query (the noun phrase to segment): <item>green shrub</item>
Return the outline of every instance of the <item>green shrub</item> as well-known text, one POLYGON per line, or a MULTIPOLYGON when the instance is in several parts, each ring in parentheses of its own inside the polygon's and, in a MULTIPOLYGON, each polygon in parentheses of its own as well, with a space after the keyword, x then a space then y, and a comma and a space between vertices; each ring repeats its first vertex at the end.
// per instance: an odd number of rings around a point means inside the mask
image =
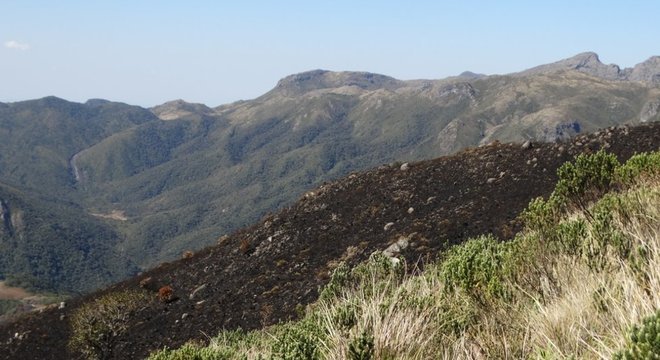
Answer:
POLYGON ((644 319, 641 326, 634 326, 631 331, 625 348, 616 353, 613 358, 618 359, 634 360, 639 359, 660 359, 660 310, 653 315, 644 319))
POLYGON ((512 245, 508 243, 500 243, 491 236, 483 236, 469 240, 465 243, 450 249, 441 267, 441 276, 448 291, 461 288, 471 294, 477 299, 486 299, 494 297, 505 297, 507 292, 504 283, 507 269, 511 266, 511 253, 512 245))
POLYGON ((187 343, 177 350, 171 350, 166 348, 150 356, 148 360, 220 360, 233 359, 232 354, 230 354, 219 352, 210 347, 202 347, 193 343, 187 343))
POLYGON ((327 336, 323 328, 317 321, 313 315, 309 317, 296 322, 289 323, 279 326, 273 335, 275 338, 272 342, 271 351, 273 359, 282 360, 292 360, 305 359, 310 360, 322 358, 322 343, 327 336))
POLYGON ((646 176, 656 177, 660 176, 660 152, 644 153, 634 155, 623 165, 617 168, 615 172, 617 181, 625 185, 630 185, 635 182, 638 178, 646 176))
MULTIPOLYGON (((344 291, 351 288, 359 287, 366 282, 370 283, 374 280, 384 280, 394 276, 397 279, 402 279, 405 272, 405 265, 393 262, 391 258, 386 256, 379 252, 374 252, 367 261, 360 263, 352 269, 343 261, 333 272, 330 281, 323 288, 320 292, 319 300, 327 301, 337 298, 344 291)), ((383 281, 377 282, 384 286, 389 282, 383 281)), ((365 290, 377 290, 373 289, 365 288, 365 290)))
POLYGON ((108 294, 82 306, 75 310, 70 321, 72 332, 69 344, 70 349, 82 353, 87 359, 104 359, 111 358, 114 346, 118 337, 128 330, 128 321, 135 311, 149 299, 148 293, 141 291, 124 291, 108 294))
POLYGON ((328 300, 336 298, 347 285, 349 281, 351 270, 349 266, 345 262, 341 262, 338 267, 333 270, 330 281, 326 284, 320 292, 319 299, 322 300, 328 300))
POLYGON ((370 360, 374 359, 374 338, 370 333, 363 331, 360 335, 352 340, 349 345, 348 358, 352 360, 370 360))
POLYGON ((586 212, 589 202, 596 200, 610 189, 614 179, 615 170, 620 164, 614 155, 601 150, 596 153, 591 155, 580 154, 573 162, 567 162, 560 167, 557 172, 559 179, 553 193, 562 204, 570 207, 576 207, 586 212))
POLYGON ((537 197, 531 201, 526 209, 522 212, 522 218, 528 229, 537 231, 544 235, 548 235, 553 226, 557 223, 560 213, 556 202, 550 200, 546 201, 541 197, 537 197))

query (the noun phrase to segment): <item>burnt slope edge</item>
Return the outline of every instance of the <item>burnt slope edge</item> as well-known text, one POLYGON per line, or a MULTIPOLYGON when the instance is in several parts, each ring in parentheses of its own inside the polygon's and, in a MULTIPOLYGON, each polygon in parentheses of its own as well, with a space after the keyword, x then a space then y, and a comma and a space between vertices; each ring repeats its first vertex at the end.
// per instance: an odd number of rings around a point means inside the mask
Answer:
POLYGON ((41 313, 30 314, 0 328, 0 353, 6 358, 68 359, 76 356, 67 352, 68 318, 78 306, 113 291, 139 288, 141 281, 151 277, 152 288, 170 284, 179 300, 166 304, 153 300, 132 317, 129 332, 119 340, 115 353, 117 358, 140 358, 164 346, 177 347, 191 339, 204 339, 206 334, 213 335, 223 328, 251 329, 295 317, 296 305, 310 303, 316 299, 318 287, 327 281, 329 271, 339 258, 355 265, 375 250, 382 249, 401 236, 411 237, 411 245, 404 255, 411 261, 436 254, 451 245, 483 233, 492 233, 505 239, 521 227, 515 217, 533 197, 549 194, 557 180, 555 173, 559 166, 581 152, 592 152, 604 147, 624 161, 636 152, 657 150, 660 143, 660 123, 652 123, 635 127, 608 128, 591 135, 578 136, 568 143, 534 143, 530 148, 515 144, 495 144, 466 150, 456 155, 401 166, 383 166, 366 172, 353 174, 308 193, 295 204, 223 239, 219 245, 202 250, 190 258, 163 264, 141 275, 85 297, 72 300, 64 309, 51 308, 41 313), (273 312, 261 311, 267 306, 272 306, 273 312))

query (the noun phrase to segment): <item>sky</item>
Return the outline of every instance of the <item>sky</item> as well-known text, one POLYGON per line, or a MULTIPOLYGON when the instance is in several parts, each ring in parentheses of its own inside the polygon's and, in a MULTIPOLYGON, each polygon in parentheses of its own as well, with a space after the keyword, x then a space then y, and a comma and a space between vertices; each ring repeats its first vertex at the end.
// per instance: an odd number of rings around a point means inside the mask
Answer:
POLYGON ((335 0, 223 1, 113 0, 99 1, 57 0, 0 0, 0 102, 13 102, 53 95, 72 101, 83 102, 91 98, 100 98, 148 107, 176 99, 216 106, 234 101, 254 98, 273 88, 279 79, 288 75, 314 69, 365 71, 388 75, 400 79, 438 79, 470 71, 489 74, 509 73, 566 58, 585 51, 597 52, 602 62, 629 67, 660 53, 660 27, 657 22, 660 1, 559 0, 553 1, 476 0, 444 1, 335 0))

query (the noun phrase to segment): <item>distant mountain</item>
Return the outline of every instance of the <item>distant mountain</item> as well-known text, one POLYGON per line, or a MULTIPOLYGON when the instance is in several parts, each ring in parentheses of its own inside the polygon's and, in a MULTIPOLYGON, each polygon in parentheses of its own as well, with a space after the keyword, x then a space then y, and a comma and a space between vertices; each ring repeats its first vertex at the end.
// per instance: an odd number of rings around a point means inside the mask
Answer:
POLYGON ((404 81, 372 73, 316 70, 284 77, 272 90, 255 99, 211 108, 178 100, 148 109, 95 99, 81 105, 52 98, 0 105, 0 180, 30 194, 62 199, 78 207, 82 214, 93 215, 117 234, 116 247, 143 269, 167 260, 177 258, 186 250, 199 249, 274 210, 289 204, 307 190, 352 172, 394 162, 432 158, 497 141, 524 141, 530 139, 560 142, 576 135, 615 125, 649 122, 660 120, 660 89, 655 81, 660 71, 656 56, 630 70, 601 64, 595 54, 588 53, 511 75, 486 76, 470 73, 442 80, 420 80, 404 81))
POLYGON ((517 73, 520 75, 543 74, 574 70, 604 79, 610 80, 637 81, 655 85, 660 84, 660 56, 654 56, 643 62, 636 65, 632 68, 621 69, 618 65, 612 64, 606 65, 601 62, 597 54, 592 52, 585 52, 570 58, 553 63, 539 66, 517 73))

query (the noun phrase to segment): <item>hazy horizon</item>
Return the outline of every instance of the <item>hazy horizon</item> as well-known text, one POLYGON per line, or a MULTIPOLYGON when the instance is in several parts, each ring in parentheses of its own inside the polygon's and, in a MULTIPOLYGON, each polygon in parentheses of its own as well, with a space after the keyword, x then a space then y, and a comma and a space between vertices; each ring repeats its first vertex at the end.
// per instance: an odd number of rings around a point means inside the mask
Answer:
POLYGON ((469 71, 490 74, 510 73, 589 51, 598 53, 603 63, 631 67, 659 53, 652 45, 660 36, 660 27, 655 26, 655 17, 660 11, 660 2, 634 1, 624 3, 586 1, 576 4, 565 0, 544 4, 520 1, 490 2, 473 0, 457 3, 417 1, 402 4, 392 1, 365 1, 358 4, 343 0, 327 4, 316 4, 300 1, 285 1, 274 4, 263 1, 247 1, 240 4, 221 4, 211 1, 191 1, 181 5, 171 1, 117 1, 101 4, 79 1, 48 2, 28 0, 0 5, 0 75, 3 85, 0 91, 0 103, 27 100, 51 95, 73 101, 83 102, 91 98, 100 98, 148 107, 177 99, 214 106, 256 97, 269 90, 284 76, 314 69, 375 72, 401 79, 439 79, 469 71))

